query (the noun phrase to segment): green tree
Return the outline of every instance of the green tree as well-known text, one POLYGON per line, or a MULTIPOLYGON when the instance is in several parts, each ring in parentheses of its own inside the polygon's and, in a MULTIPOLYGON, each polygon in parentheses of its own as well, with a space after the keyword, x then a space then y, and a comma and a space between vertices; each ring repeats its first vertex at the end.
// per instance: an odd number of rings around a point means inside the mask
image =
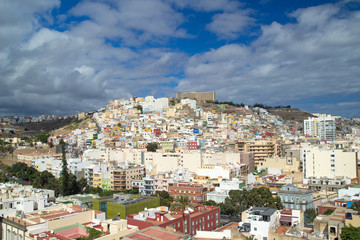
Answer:
POLYGON ((140 105, 136 105, 138 106, 133 107, 141 111, 142 114, 143 112, 143 107, 140 105))
POLYGON ((169 206, 172 201, 174 200, 172 196, 166 191, 156 191, 155 194, 156 197, 157 195, 160 199, 160 205, 163 206, 169 206))
POLYGON ((0 182, 5 183, 10 181, 10 180, 6 175, 5 173, 1 172, 0 173, 0 182))
POLYGON ((71 188, 71 182, 72 184, 68 171, 66 157, 65 147, 65 143, 61 138, 59 145, 60 143, 62 154, 62 168, 60 180, 61 182, 61 193, 63 196, 67 196, 71 194, 72 193, 71 188))
POLYGON ((19 172, 22 174, 23 173, 27 170, 28 166, 26 164, 21 162, 16 162, 18 163, 13 164, 10 169, 10 173, 13 174, 15 174, 19 172))
POLYGON ((137 188, 133 188, 129 190, 125 190, 124 192, 130 194, 139 194, 139 189, 137 188))
POLYGON ((98 238, 104 234, 105 233, 94 228, 86 227, 86 231, 88 232, 88 236, 86 237, 82 237, 76 239, 78 240, 93 240, 98 238))
POLYGON ((211 200, 210 200, 203 202, 203 205, 210 206, 218 206, 218 205, 215 201, 211 200))
POLYGON ((180 196, 176 198, 174 203, 171 204, 170 210, 173 211, 180 211, 182 212, 183 226, 183 233, 185 233, 185 210, 189 207, 193 207, 192 203, 191 205, 191 201, 189 197, 190 196, 184 195, 186 196, 181 195, 180 196))
POLYGON ((360 238, 360 227, 355 227, 351 225, 349 226, 344 227, 341 229, 341 233, 340 235, 342 240, 359 240, 360 238))
POLYGON ((331 209, 327 209, 327 210, 323 212, 323 215, 330 215, 335 211, 331 209))
POLYGON ((55 147, 54 146, 53 140, 52 137, 48 143, 48 146, 51 148, 55 147))
POLYGON ((305 223, 309 223, 313 222, 317 215, 317 213, 315 209, 313 208, 309 209, 306 209, 304 213, 304 215, 305 223))
POLYGON ((360 213, 360 200, 359 200, 355 202, 351 205, 351 209, 352 209, 358 212, 359 215, 360 213))
POLYGON ((273 197, 271 192, 268 188, 264 187, 254 188, 249 191, 245 189, 241 190, 233 190, 229 191, 229 196, 225 199, 224 203, 219 204, 221 209, 222 213, 232 216, 236 216, 240 214, 247 209, 251 207, 261 207, 263 206, 276 209, 280 209, 284 208, 279 197, 273 197))
POLYGON ((151 142, 153 143, 148 143, 146 147, 147 151, 150 152, 156 152, 156 151, 158 148, 158 144, 155 142, 151 142))
POLYGON ((78 184, 81 192, 84 191, 86 191, 84 190, 88 187, 88 183, 86 179, 84 178, 82 178, 78 180, 78 184))
POLYGON ((36 140, 42 142, 44 144, 48 142, 48 138, 50 135, 50 133, 46 132, 42 132, 40 133, 36 136, 36 140))
POLYGON ((71 184, 71 186, 70 190, 71 194, 76 194, 81 192, 81 189, 77 180, 76 176, 70 173, 69 176, 69 180, 71 184))
POLYGON ((34 180, 32 185, 33 185, 34 188, 47 188, 46 186, 50 185, 49 184, 49 182, 55 181, 55 178, 50 172, 46 171, 42 171, 44 172, 40 172, 34 180))

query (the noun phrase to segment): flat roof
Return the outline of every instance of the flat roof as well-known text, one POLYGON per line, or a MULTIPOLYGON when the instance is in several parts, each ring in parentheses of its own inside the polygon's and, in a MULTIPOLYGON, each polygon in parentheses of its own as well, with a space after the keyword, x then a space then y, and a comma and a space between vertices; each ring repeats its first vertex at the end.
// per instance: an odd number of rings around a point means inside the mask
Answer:
POLYGON ((172 240, 183 239, 186 235, 179 233, 175 232, 171 232, 163 228, 157 227, 150 227, 145 229, 144 229, 131 235, 127 236, 128 238, 136 240, 151 240, 155 239, 164 240, 172 240))

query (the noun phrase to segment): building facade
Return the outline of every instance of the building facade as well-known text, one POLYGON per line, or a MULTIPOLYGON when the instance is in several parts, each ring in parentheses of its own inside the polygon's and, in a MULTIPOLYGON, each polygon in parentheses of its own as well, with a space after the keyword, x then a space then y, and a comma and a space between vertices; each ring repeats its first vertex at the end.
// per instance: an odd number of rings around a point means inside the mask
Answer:
POLYGON ((337 149, 324 149, 317 147, 312 147, 304 150, 303 163, 303 178, 309 178, 313 177, 318 178, 324 177, 331 178, 341 177, 356 178, 358 177, 358 156, 357 152, 347 152, 343 150, 337 149))
POLYGON ((263 162, 265 158, 275 156, 280 156, 281 154, 281 146, 275 141, 241 141, 243 142, 238 142, 236 143, 236 147, 238 152, 249 152, 254 154, 254 161, 255 165, 261 167, 261 163, 263 162))
POLYGON ((199 184, 195 184, 183 182, 179 183, 169 183, 168 186, 168 191, 170 195, 174 198, 181 196, 180 195, 187 196, 192 200, 190 201, 195 202, 199 203, 205 201, 206 191, 207 193, 207 188, 204 188, 203 185, 199 184))
POLYGON ((334 141, 336 138, 336 122, 334 118, 330 116, 325 116, 327 117, 311 118, 310 117, 306 120, 304 120, 304 134, 307 135, 314 137, 319 137, 319 139, 329 141, 334 141))
POLYGON ((162 227, 164 228, 169 227, 173 228, 177 232, 179 232, 187 234, 194 235, 199 231, 208 231, 216 229, 220 226, 220 207, 198 205, 191 209, 185 210, 185 221, 183 223, 182 212, 169 212, 167 208, 162 207, 155 209, 147 209, 141 212, 134 214, 128 215, 128 224, 138 226, 140 230, 147 227, 156 226, 162 227))
POLYGON ((290 209, 297 209, 304 210, 314 208, 313 201, 313 192, 311 191, 298 190, 298 188, 291 184, 287 184, 289 185, 284 185, 278 193, 279 198, 280 197, 283 204, 285 208, 290 209))
POLYGON ((177 93, 176 96, 177 99, 187 99, 185 98, 192 99, 202 101, 210 101, 215 102, 216 100, 216 93, 214 92, 183 92, 181 93, 177 93))
POLYGON ((145 174, 145 167, 132 167, 130 168, 117 168, 111 169, 110 173, 111 189, 111 190, 115 191, 130 190, 132 187, 132 182, 131 184, 132 179, 141 179, 145 174))

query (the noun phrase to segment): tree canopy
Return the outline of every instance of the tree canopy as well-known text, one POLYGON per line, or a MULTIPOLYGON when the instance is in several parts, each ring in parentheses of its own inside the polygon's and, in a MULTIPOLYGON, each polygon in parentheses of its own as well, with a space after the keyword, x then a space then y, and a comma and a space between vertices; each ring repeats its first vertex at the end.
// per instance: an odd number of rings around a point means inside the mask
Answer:
POLYGON ((180 195, 179 197, 175 198, 175 202, 172 203, 170 209, 172 211, 180 211, 182 212, 183 224, 183 233, 185 233, 185 211, 188 207, 192 207, 191 201, 189 197, 190 196, 184 195, 180 195))
POLYGON ((46 132, 42 132, 40 133, 36 136, 36 140, 37 140, 43 143, 43 144, 47 143, 48 139, 48 138, 50 135, 50 133, 46 132))
POLYGON ((360 238, 360 227, 355 227, 351 225, 350 226, 346 226, 341 229, 341 233, 340 235, 342 240, 359 240, 360 238))
POLYGON ((280 209, 284 208, 282 203, 280 197, 273 197, 271 192, 268 188, 264 187, 254 188, 249 191, 245 189, 241 190, 233 190, 229 191, 229 197, 226 198, 224 203, 221 203, 220 206, 222 213, 232 216, 235 216, 240 214, 247 209, 251 207, 267 207, 276 209, 280 209))
POLYGON ((150 152, 156 152, 156 151, 158 148, 158 144, 155 142, 151 142, 153 143, 148 143, 148 145, 146 147, 147 151, 150 152))
POLYGON ((160 197, 160 205, 163 206, 169 206, 172 201, 174 200, 172 196, 166 191, 156 191, 155 193, 155 197, 156 196, 160 197))
POLYGON ((317 213, 315 209, 313 208, 309 209, 306 209, 304 213, 304 215, 305 223, 309 223, 313 222, 317 215, 317 213))
POLYGON ((360 213, 360 200, 355 202, 351 205, 351 209, 352 209, 358 212, 359 215, 360 213))
POLYGON ((66 157, 65 146, 65 142, 61 138, 59 145, 61 146, 62 156, 62 168, 60 180, 61 182, 61 192, 63 196, 67 196, 71 194, 72 192, 71 186, 72 181, 72 177, 70 175, 68 171, 66 157))

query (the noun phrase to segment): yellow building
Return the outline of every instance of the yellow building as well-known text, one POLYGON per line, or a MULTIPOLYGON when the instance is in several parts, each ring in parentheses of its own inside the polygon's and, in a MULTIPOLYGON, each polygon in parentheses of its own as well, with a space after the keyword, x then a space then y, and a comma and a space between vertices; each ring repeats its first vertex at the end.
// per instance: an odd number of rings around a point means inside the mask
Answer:
POLYGON ((94 188, 98 187, 102 188, 102 173, 100 172, 96 173, 94 173, 93 176, 93 186, 94 188))
POLYGON ((263 160, 265 161, 260 162, 260 166, 266 168, 282 169, 283 170, 292 172, 293 171, 295 172, 300 170, 300 162, 297 158, 285 157, 274 156, 270 157, 267 157, 263 160))
POLYGON ((281 146, 275 140, 271 141, 267 140, 269 141, 246 141, 238 142, 236 143, 236 147, 238 152, 250 152, 254 153, 254 159, 255 165, 260 166, 260 162, 263 162, 265 158, 266 158, 274 156, 280 156, 281 154, 281 146))
POLYGON ((192 99, 203 101, 211 101, 215 102, 216 100, 216 93, 214 92, 184 92, 182 93, 177 93, 176 96, 177 99, 183 99, 187 98, 192 99))
POLYGON ((131 181, 133 179, 138 179, 144 176, 145 176, 145 167, 133 167, 131 168, 125 168, 127 169, 121 168, 116 168, 111 170, 110 172, 111 190, 116 191, 129 190, 132 188, 131 181))

